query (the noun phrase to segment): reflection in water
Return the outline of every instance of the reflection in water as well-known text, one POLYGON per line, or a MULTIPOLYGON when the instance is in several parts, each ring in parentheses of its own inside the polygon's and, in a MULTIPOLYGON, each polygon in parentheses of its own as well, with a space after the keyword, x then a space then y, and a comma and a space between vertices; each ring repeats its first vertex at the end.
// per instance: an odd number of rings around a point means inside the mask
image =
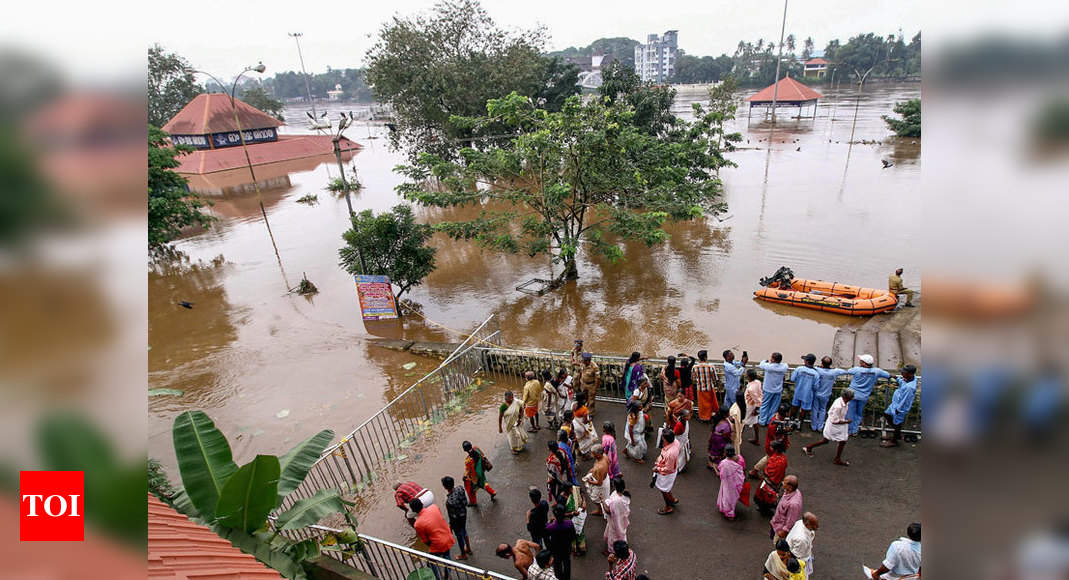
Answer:
MULTIPOLYGON (((362 322, 352 278, 337 265, 342 232, 350 225, 345 200, 320 194, 320 203, 309 207, 295 201, 307 193, 322 194, 335 165, 332 157, 271 175, 267 167, 257 168, 262 181, 285 175, 276 188, 262 191, 278 256, 268 256, 257 207, 243 192, 216 183, 218 225, 210 231, 188 236, 178 244, 196 264, 224 254, 225 263, 200 271, 150 272, 150 291, 169 297, 150 303, 150 387, 180 385, 190 396, 152 398, 152 451, 166 462, 170 456, 169 421, 181 408, 206 407, 224 428, 258 439, 254 449, 275 452, 325 426, 344 434, 438 363, 369 345, 368 339, 377 336, 415 340, 460 341, 454 330, 469 330, 492 312, 498 314, 505 344, 567 350, 574 338, 583 337, 589 349, 601 352, 661 354, 738 346, 753 352, 780 351, 789 356, 829 349, 841 317, 795 309, 781 310, 751 298, 759 278, 786 264, 800 276, 881 288, 895 266, 918 272, 919 227, 911 217, 919 202, 919 163, 903 163, 884 170, 880 162, 890 145, 848 145, 851 140, 885 140, 891 135, 879 115, 888 114, 896 101, 918 96, 920 85, 871 85, 857 102, 854 86, 827 90, 817 113, 820 123, 779 119, 768 142, 769 127, 758 122, 748 131, 744 117, 733 125, 751 145, 729 155, 739 166, 721 171, 730 222, 709 219, 667 224, 668 242, 648 249, 642 242, 617 240, 626 258, 616 264, 582 251, 577 281, 538 298, 514 290, 530 278, 546 278, 551 268, 544 256, 506 255, 435 235, 438 267, 410 296, 430 322, 411 316, 396 321, 362 322), (306 273, 321 290, 311 302, 286 293, 277 283, 281 263, 290 271, 306 273), (839 102, 858 109, 857 120, 830 118, 839 102), (170 292, 197 303, 193 311, 174 307, 170 292), (419 364, 411 371, 400 366, 411 361, 419 364)), ((401 178, 391 170, 404 159, 377 140, 359 139, 364 148, 353 159, 363 187, 352 200, 354 211, 385 211, 401 202, 394 190, 401 178)), ((478 214, 480 206, 416 209, 420 222, 465 219, 478 214)), ((682 97, 675 106, 688 111, 690 102, 682 97)))

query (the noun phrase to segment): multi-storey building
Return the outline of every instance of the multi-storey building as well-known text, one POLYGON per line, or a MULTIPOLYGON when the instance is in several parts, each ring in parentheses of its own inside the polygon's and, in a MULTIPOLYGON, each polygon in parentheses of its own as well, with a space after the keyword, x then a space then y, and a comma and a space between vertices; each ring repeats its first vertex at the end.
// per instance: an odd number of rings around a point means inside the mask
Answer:
POLYGON ((678 43, 678 30, 669 30, 662 35, 652 34, 648 35, 646 44, 641 44, 635 47, 635 71, 644 82, 665 83, 674 75, 678 43))

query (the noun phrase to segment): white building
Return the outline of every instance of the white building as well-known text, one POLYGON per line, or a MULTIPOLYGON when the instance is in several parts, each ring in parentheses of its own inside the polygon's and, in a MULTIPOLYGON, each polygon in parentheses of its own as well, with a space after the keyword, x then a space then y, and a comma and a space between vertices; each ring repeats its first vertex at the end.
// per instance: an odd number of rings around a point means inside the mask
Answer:
POLYGON ((635 47, 635 68, 636 72, 644 82, 666 83, 674 74, 678 43, 678 30, 669 30, 662 35, 652 34, 648 35, 646 44, 641 44, 635 47))

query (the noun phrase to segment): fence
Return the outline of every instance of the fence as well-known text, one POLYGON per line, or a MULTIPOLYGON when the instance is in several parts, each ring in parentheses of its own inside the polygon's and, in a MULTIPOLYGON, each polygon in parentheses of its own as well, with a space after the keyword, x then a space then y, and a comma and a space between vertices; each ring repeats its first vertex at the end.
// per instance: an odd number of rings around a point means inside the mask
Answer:
MULTIPOLYGON (((417 550, 364 534, 357 534, 363 544, 363 549, 354 553, 344 553, 332 550, 323 552, 350 566, 382 580, 408 580, 410 574, 420 569, 427 569, 434 578, 468 580, 515 580, 511 577, 491 571, 470 566, 460 562, 445 559, 417 550)), ((296 530, 283 532, 290 539, 297 541, 315 537, 321 541, 329 534, 333 534, 340 531, 322 526, 314 525, 296 530)))
POLYGON ((492 314, 433 371, 419 380, 323 453, 300 486, 286 497, 278 511, 284 511, 297 501, 313 495, 321 489, 336 489, 343 494, 357 493, 374 481, 376 472, 386 465, 397 460, 402 450, 412 445, 424 434, 447 417, 463 410, 468 398, 482 383, 476 376, 483 368, 483 356, 477 345, 500 345, 500 331, 492 314))
MULTIPOLYGON (((526 370, 535 370, 538 374, 543 370, 572 369, 571 352, 514 349, 484 346, 478 348, 482 353, 487 376, 496 378, 521 376, 526 370)), ((593 362, 598 365, 601 382, 597 397, 599 401, 625 403, 625 395, 622 385, 622 377, 627 358, 609 355, 593 355, 593 362)), ((863 413, 862 426, 870 430, 883 428, 883 412, 890 400, 891 395, 896 387, 888 383, 880 383, 875 386, 863 413)), ((664 393, 661 372, 667 364, 666 359, 653 358, 641 360, 650 379, 654 404, 661 407, 664 403, 664 393)), ((918 387, 913 407, 903 426, 903 432, 911 436, 921 434, 921 378, 918 374, 918 387)), ((722 361, 713 361, 718 400, 723 401, 723 378, 722 361)), ((845 375, 836 380, 831 401, 849 386, 850 375, 845 375)), ((783 400, 789 403, 793 397, 794 387, 789 379, 784 381, 783 400)), ((755 366, 759 377, 763 376, 763 372, 755 366)))

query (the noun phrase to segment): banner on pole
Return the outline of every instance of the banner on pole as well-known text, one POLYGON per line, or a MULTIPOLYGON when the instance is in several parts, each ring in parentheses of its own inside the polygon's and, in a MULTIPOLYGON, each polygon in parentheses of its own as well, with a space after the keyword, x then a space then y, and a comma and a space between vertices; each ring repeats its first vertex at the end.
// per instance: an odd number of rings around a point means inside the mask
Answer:
POLYGON ((355 275, 354 279, 356 284, 363 320, 375 320, 394 319, 398 318, 398 314, 390 280, 388 276, 372 275, 355 275))

